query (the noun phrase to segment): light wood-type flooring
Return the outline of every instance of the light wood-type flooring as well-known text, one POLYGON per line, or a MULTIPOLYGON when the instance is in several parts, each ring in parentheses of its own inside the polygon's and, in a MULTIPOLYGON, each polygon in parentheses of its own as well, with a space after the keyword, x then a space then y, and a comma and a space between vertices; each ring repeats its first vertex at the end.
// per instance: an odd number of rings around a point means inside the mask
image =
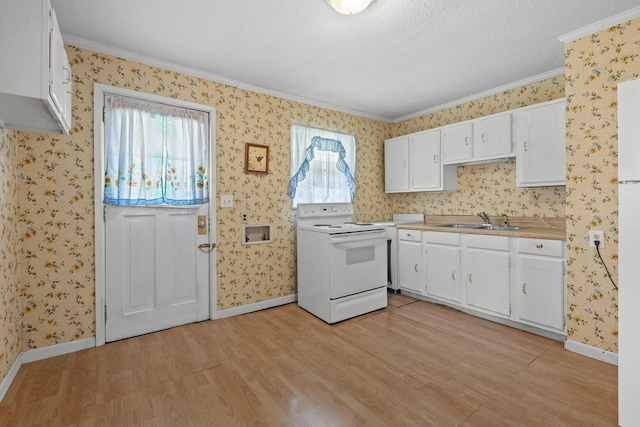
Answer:
POLYGON ((183 426, 196 425, 229 426, 242 425, 279 426, 617 426, 617 367, 563 350, 561 343, 474 317, 449 308, 390 293, 388 308, 330 326, 293 304, 230 318, 198 323, 112 343, 100 347, 23 365, 0 405, 0 426, 45 426, 68 425, 91 426, 183 426))

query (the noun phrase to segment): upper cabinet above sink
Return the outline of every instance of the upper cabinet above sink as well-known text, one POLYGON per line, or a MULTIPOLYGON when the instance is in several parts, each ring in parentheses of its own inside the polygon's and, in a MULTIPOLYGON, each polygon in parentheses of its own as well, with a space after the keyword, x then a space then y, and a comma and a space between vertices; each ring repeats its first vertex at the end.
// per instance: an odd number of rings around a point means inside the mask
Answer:
POLYGON ((442 128, 443 151, 444 165, 455 165, 488 161, 507 158, 514 156, 512 132, 512 113, 509 111, 449 125, 442 128))
POLYGON ((0 15, 0 86, 0 127, 49 133, 69 133, 71 125, 71 72, 62 37, 54 12, 48 0, 4 1, 0 15))

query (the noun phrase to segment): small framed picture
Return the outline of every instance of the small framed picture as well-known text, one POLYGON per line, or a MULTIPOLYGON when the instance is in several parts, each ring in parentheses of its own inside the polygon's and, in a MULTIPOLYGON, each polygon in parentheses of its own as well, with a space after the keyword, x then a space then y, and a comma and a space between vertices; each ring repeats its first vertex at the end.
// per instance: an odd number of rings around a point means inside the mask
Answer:
POLYGON ((245 148, 245 173, 268 174, 269 154, 269 146, 250 143, 246 143, 245 148))

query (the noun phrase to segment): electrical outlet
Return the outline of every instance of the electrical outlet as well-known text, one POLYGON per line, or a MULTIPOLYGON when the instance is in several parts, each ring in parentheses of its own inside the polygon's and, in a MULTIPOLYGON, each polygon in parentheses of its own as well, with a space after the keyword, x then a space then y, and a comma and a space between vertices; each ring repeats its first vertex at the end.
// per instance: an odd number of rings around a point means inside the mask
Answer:
POLYGON ((247 222, 247 217, 249 216, 245 213, 243 213, 242 216, 242 222, 245 223, 247 222))
POLYGON ((595 241, 599 241, 599 248, 602 248, 601 249, 605 247, 604 232, 602 231, 594 230, 590 230, 589 233, 589 241, 590 247, 594 248, 596 247, 595 242, 595 241))

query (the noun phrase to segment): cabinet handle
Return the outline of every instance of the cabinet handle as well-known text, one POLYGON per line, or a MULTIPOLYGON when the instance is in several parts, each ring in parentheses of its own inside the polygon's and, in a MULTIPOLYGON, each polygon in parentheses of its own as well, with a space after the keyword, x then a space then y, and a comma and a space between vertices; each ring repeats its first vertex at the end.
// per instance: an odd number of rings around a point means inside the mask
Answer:
POLYGON ((543 244, 541 243, 537 243, 536 246, 537 249, 541 249, 543 248, 543 244))
POLYGON ((483 143, 486 142, 486 134, 484 133, 481 134, 481 139, 483 143))
POLYGON ((465 137, 465 145, 467 145, 468 147, 469 143, 469 137, 465 137))
POLYGON ((64 67, 63 70, 66 73, 65 78, 63 84, 66 85, 70 83, 71 81, 71 72, 70 68, 64 67))
POLYGON ((470 273, 468 277, 469 284, 470 283, 472 283, 472 273, 470 273))
POLYGON ((415 268, 414 266, 415 269, 415 272, 418 272, 418 264, 415 264, 415 268))
POLYGON ((438 163, 437 159, 437 155, 434 155, 433 157, 433 161, 434 163, 438 163))
POLYGON ((526 289, 526 283, 523 283, 522 290, 523 294, 527 295, 525 294, 527 294, 526 289))
POLYGON ((407 160, 403 161, 403 167, 407 167, 407 161, 405 161, 407 160))
POLYGON ((524 151, 528 151, 528 141, 524 141, 523 144, 524 151))
POLYGON ((451 273, 452 280, 456 281, 454 280, 456 280, 455 275, 455 271, 452 271, 452 275, 451 273))

